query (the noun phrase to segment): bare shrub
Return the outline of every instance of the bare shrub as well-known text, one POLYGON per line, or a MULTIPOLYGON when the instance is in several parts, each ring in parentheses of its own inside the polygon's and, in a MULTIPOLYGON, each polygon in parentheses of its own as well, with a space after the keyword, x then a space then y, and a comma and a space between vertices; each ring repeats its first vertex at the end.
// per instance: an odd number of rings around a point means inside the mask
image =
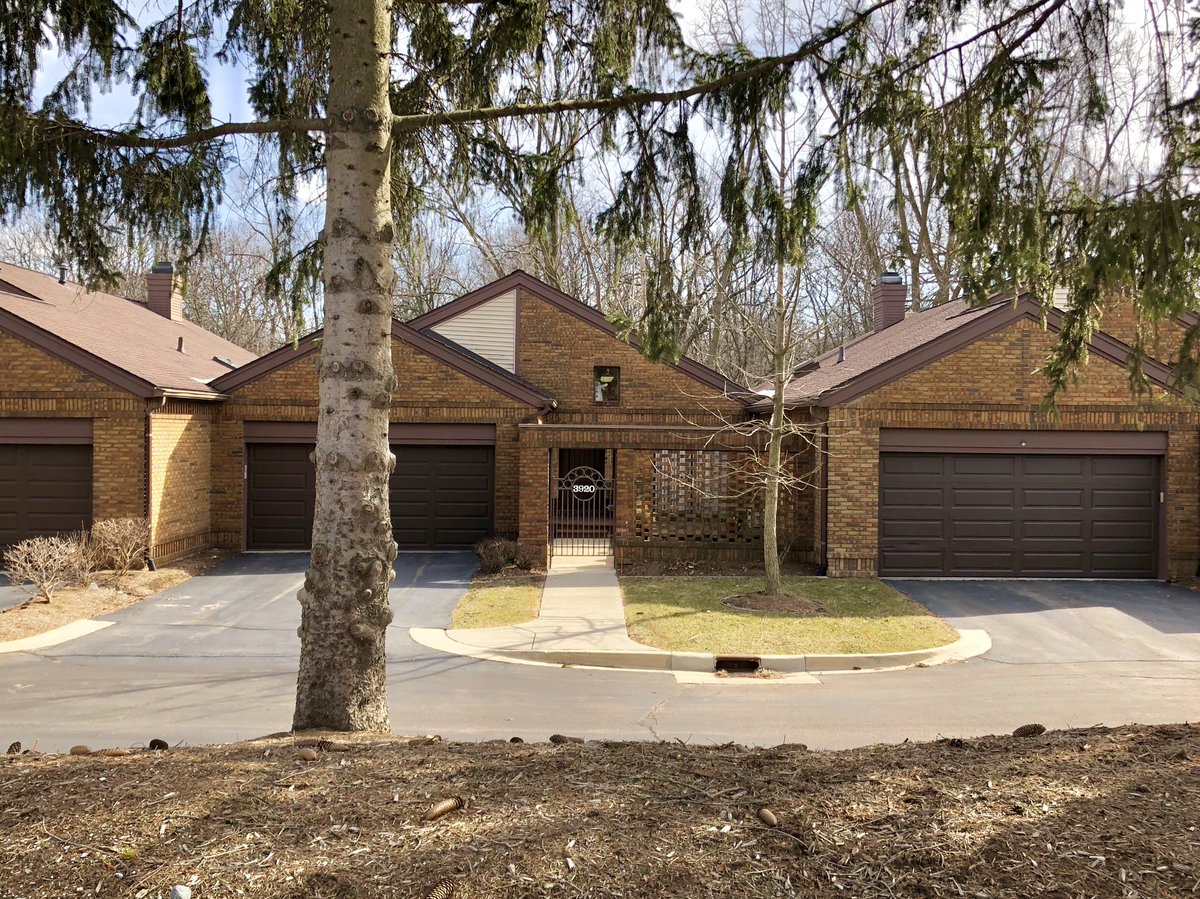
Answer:
POLYGON ((4 555, 4 570, 13 584, 30 593, 33 598, 43 597, 45 602, 51 602, 55 592, 78 583, 86 575, 88 564, 86 547, 77 535, 30 538, 11 547, 4 555))
POLYGON ((496 574, 515 562, 517 551, 517 545, 515 541, 502 538, 487 538, 476 543, 473 548, 480 559, 480 572, 484 574, 496 574))
POLYGON ((530 571, 537 567, 540 561, 539 555, 535 549, 531 547, 517 544, 514 560, 514 564, 520 569, 526 571, 530 571))
POLYGON ((130 570, 141 567, 149 551, 150 539, 150 529, 148 520, 144 518, 116 518, 102 520, 94 523, 91 533, 91 540, 97 556, 103 566, 109 568, 113 573, 114 586, 118 589, 130 570))

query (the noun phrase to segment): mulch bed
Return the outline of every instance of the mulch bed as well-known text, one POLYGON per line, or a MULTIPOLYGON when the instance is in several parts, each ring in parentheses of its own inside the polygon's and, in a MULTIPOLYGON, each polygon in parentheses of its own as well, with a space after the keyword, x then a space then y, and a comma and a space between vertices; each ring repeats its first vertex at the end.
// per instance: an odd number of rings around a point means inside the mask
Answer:
POLYGON ((348 751, 315 750, 317 761, 302 762, 292 738, 110 758, 93 756, 0 760, 0 896, 10 899, 76 896, 165 897, 172 884, 191 885, 195 899, 244 896, 296 899, 364 899, 368 897, 831 897, 864 899, 1078 897, 1173 899, 1200 894, 1200 726, 1067 730, 1024 739, 997 737, 816 754, 794 745, 770 749, 666 743, 450 744, 358 737, 348 751), (440 818, 423 820, 433 804, 457 797, 440 818))
POLYGON ((787 594, 770 594, 761 591, 728 597, 722 600, 722 604, 737 611, 780 613, 801 616, 811 616, 825 614, 827 610, 823 605, 805 597, 787 594))
MULTIPOLYGON (((621 566, 618 573, 623 577, 663 577, 694 576, 709 577, 713 576, 730 577, 763 576, 763 564, 760 560, 750 563, 742 563, 695 561, 656 561, 629 562, 621 566)), ((818 569, 813 565, 785 561, 781 566, 781 573, 785 576, 811 576, 816 574, 818 569)))

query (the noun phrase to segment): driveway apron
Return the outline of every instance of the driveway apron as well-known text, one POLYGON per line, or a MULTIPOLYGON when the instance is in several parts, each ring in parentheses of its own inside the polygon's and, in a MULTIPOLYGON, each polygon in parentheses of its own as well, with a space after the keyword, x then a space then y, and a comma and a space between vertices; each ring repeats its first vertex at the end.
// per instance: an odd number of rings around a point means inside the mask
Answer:
POLYGON ((985 629, 992 638, 992 649, 982 658, 1009 664, 1070 664, 1200 661, 1200 594, 1174 585, 1151 581, 1021 580, 895 580, 889 582, 956 627, 985 629))

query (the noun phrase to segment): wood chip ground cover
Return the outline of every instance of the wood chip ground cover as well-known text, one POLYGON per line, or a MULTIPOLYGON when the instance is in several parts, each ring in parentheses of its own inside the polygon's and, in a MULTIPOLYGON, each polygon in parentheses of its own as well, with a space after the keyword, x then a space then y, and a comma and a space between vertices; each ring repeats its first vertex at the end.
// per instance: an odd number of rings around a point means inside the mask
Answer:
POLYGON ((86 896, 165 897, 173 884, 191 885, 195 899, 238 896, 331 899, 427 896, 448 877, 457 897, 890 897, 1103 897, 1173 899, 1200 894, 1200 726, 1059 731, 1028 739, 1000 737, 822 753, 793 748, 696 747, 675 743, 454 744, 406 745, 398 738, 359 737, 347 752, 322 752, 314 763, 302 763, 290 738, 115 758, 76 757, 0 759, 0 896, 10 899, 86 896), (429 822, 422 819, 435 803, 457 796, 466 806, 429 822))

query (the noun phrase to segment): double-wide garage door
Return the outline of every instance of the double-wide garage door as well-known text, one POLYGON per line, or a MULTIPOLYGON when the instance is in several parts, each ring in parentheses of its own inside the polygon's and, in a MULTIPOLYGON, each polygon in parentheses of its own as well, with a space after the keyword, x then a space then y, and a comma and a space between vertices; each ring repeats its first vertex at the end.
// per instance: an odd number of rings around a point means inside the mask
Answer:
POLYGON ((880 454, 880 575, 889 576, 1074 577, 1121 578, 1155 577, 1159 568, 1159 457, 1146 455, 1068 455, 886 452, 880 454))
POLYGON ((92 447, 88 445, 0 444, 0 550, 27 538, 81 530, 90 527, 92 522, 92 447))
MULTIPOLYGON (((493 531, 494 447, 481 445, 393 445, 397 465, 390 482, 390 501, 394 539, 402 549, 448 549, 468 547, 493 531)), ((315 469, 309 458, 312 444, 249 444, 247 448, 247 548, 254 550, 302 550, 310 547, 315 496, 315 469)))

